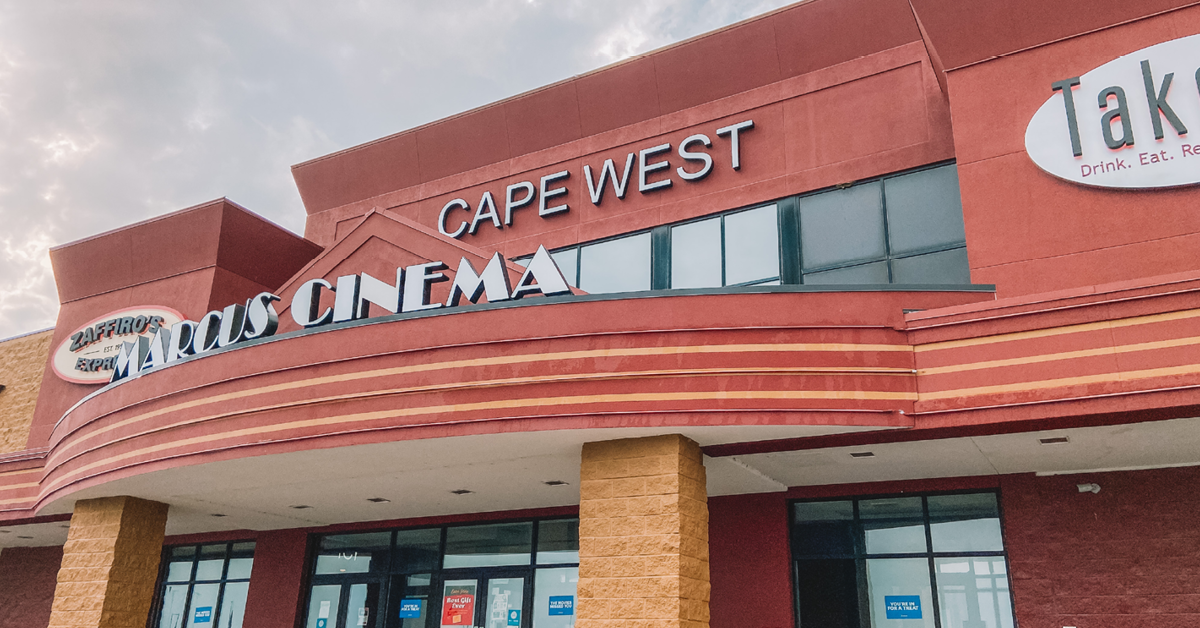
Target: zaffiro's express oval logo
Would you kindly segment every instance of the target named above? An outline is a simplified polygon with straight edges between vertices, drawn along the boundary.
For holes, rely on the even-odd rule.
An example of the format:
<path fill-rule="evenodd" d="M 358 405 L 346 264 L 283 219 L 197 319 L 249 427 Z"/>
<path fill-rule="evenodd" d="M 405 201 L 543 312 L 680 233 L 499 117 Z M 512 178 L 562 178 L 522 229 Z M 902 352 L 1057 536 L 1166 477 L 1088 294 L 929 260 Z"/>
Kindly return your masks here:
<path fill-rule="evenodd" d="M 1064 78 L 1046 87 L 1053 93 L 1032 118 L 1025 132 L 1026 152 L 1040 168 L 1060 178 L 1087 185 L 1114 188 L 1154 188 L 1200 184 L 1200 35 L 1193 35 L 1145 48 L 1114 60 L 1077 77 Z"/>
<path fill-rule="evenodd" d="M 169 328 L 185 318 L 177 311 L 159 306 L 141 306 L 118 311 L 98 318 L 81 327 L 59 346 L 54 355 L 53 368 L 59 377 L 70 382 L 84 384 L 105 384 L 109 382 L 123 342 L 132 342 L 139 336 L 150 338 L 161 328 Z"/>

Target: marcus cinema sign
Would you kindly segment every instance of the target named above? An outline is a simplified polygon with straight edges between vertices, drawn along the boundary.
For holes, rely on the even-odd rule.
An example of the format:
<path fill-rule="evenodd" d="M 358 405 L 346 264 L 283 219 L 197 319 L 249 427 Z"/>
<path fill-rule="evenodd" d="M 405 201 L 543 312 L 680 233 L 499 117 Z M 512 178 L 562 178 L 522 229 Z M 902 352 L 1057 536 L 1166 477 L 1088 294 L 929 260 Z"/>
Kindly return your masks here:
<path fill-rule="evenodd" d="M 387 314 L 408 313 L 458 306 L 463 300 L 475 303 L 485 294 L 489 303 L 503 302 L 539 294 L 547 296 L 571 294 L 571 290 L 560 270 L 544 247 L 539 248 L 514 286 L 510 280 L 504 257 L 495 253 L 480 273 L 465 259 L 459 261 L 446 303 L 431 302 L 431 285 L 451 279 L 442 271 L 449 269 L 445 263 L 438 261 L 397 268 L 394 284 L 364 273 L 339 277 L 334 284 L 319 278 L 302 283 L 291 299 L 290 313 L 297 324 L 305 328 L 315 328 L 331 324 L 369 318 L 372 306 Z M 247 301 L 209 312 L 198 321 L 182 320 L 173 324 L 157 326 L 152 334 L 137 335 L 132 342 L 123 342 L 110 362 L 106 363 L 107 381 L 116 382 L 150 369 L 165 368 L 191 356 L 200 356 L 250 340 L 274 335 L 278 328 L 278 313 L 273 304 L 281 300 L 279 296 L 264 292 Z M 321 308 L 321 295 L 333 292 L 334 306 Z"/>

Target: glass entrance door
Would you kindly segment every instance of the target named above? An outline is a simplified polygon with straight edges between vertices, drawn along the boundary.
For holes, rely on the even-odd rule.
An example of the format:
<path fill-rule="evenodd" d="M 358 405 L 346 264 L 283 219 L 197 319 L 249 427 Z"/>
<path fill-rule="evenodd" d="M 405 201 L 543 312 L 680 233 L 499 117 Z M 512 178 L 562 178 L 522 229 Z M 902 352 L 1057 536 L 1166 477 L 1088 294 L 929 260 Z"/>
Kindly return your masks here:
<path fill-rule="evenodd" d="M 443 580 L 441 602 L 439 606 L 441 628 L 456 628 L 466 626 L 477 626 L 476 619 L 479 588 L 479 579 L 465 579 Z"/>
<path fill-rule="evenodd" d="M 307 628 L 372 628 L 378 625 L 378 612 L 380 608 L 380 586 L 378 582 L 324 585 L 313 587 L 306 624 Z"/>
<path fill-rule="evenodd" d="M 438 591 L 436 611 L 439 617 L 437 627 L 442 628 L 527 628 L 530 623 L 523 610 L 527 607 L 528 582 L 525 574 L 500 572 L 493 570 L 481 570 L 459 576 L 448 575 L 443 578 Z"/>
<path fill-rule="evenodd" d="M 518 628 L 525 625 L 522 615 L 524 605 L 525 578 L 521 577 L 494 577 L 488 579 L 486 587 L 487 595 L 487 605 L 484 616 L 483 628 Z"/>

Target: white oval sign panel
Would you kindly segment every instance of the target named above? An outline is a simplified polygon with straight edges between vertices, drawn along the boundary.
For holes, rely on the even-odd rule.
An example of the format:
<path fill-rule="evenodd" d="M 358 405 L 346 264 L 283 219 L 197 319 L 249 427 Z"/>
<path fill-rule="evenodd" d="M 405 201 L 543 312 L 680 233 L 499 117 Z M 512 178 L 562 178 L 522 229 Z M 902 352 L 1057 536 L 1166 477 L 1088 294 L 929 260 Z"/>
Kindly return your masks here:
<path fill-rule="evenodd" d="M 1053 93 L 1031 119 L 1024 139 L 1027 153 L 1038 166 L 1052 175 L 1085 185 L 1128 189 L 1170 187 L 1200 183 L 1200 34 L 1154 45 L 1121 57 L 1077 77 L 1063 79 L 1047 86 Z"/>
<path fill-rule="evenodd" d="M 52 365 L 55 372 L 61 379 L 78 384 L 107 384 L 111 378 L 116 359 L 124 342 L 131 342 L 138 336 L 151 337 L 161 327 L 169 327 L 184 320 L 182 314 L 172 309 L 159 306 L 140 306 L 113 312 L 98 318 L 81 327 L 62 343 L 54 353 Z"/>

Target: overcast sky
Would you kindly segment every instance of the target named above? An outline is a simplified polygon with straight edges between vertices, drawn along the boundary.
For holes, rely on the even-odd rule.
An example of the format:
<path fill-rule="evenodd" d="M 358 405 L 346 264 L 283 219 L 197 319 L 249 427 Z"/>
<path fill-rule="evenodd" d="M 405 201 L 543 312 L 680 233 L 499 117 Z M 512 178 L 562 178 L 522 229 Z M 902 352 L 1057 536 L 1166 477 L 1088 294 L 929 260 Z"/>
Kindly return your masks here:
<path fill-rule="evenodd" d="M 48 256 L 49 247 L 223 196 L 300 234 L 305 214 L 289 170 L 291 165 L 517 94 L 789 4 L 791 0 L 546 0 L 238 1 L 0 0 L 0 339 L 54 325 L 58 303 Z"/>

